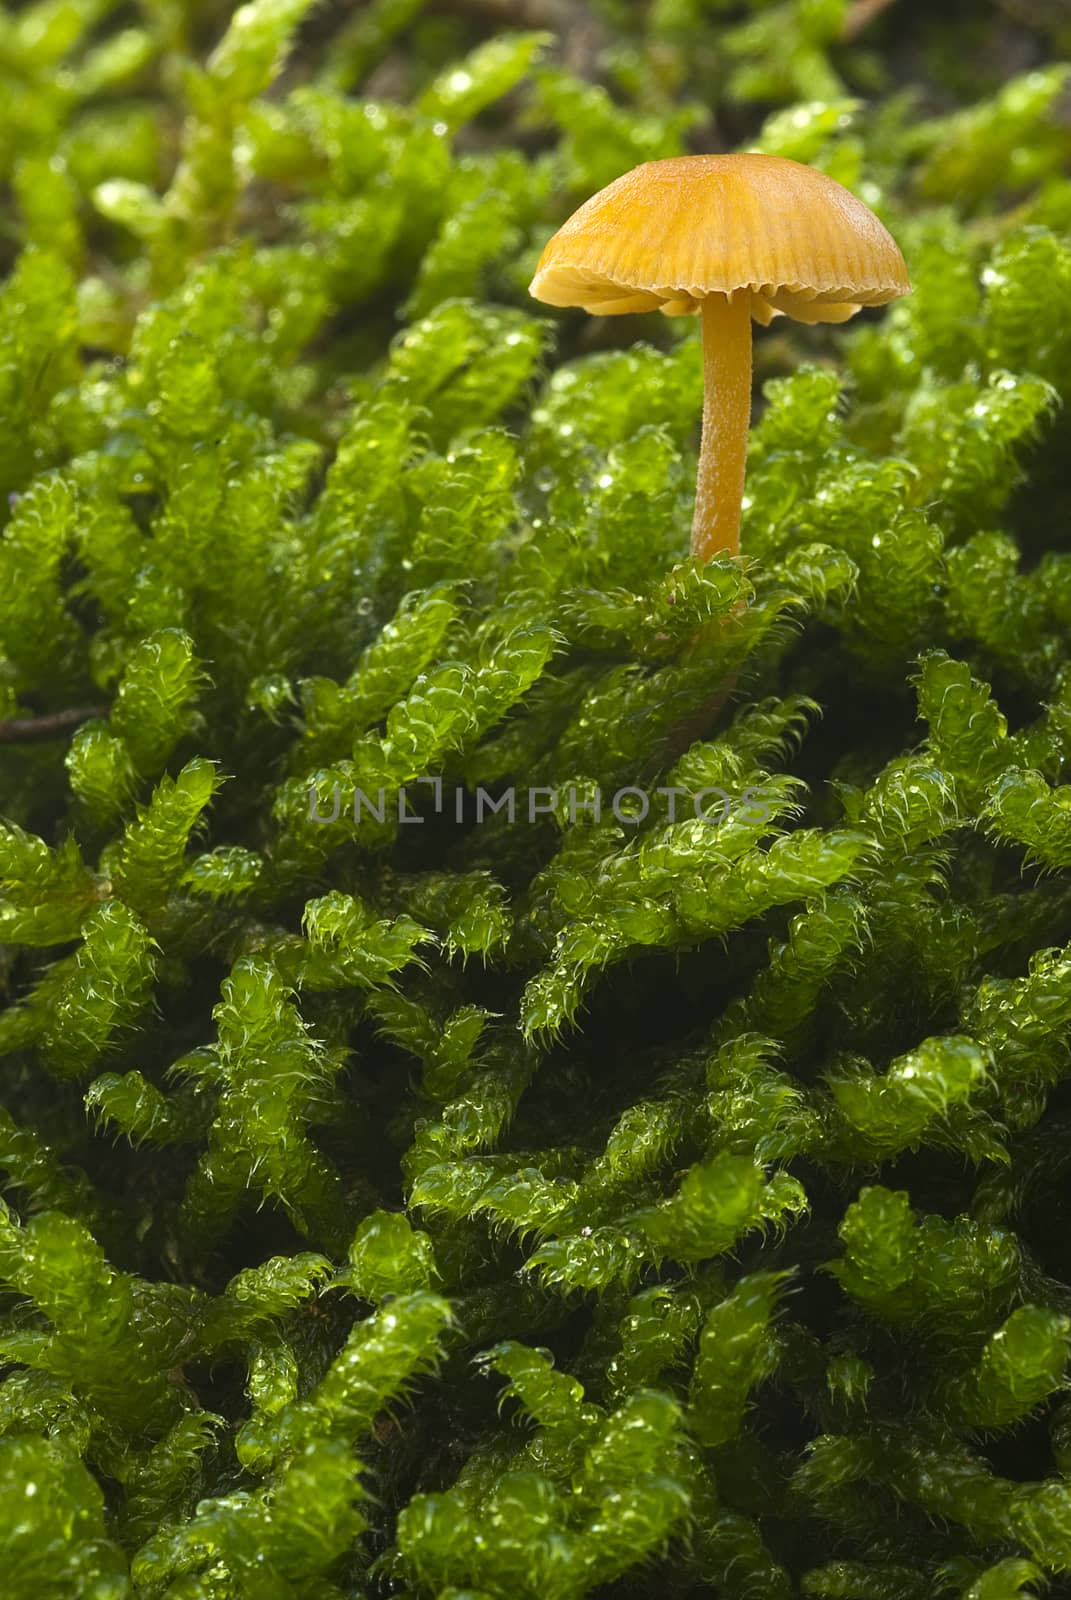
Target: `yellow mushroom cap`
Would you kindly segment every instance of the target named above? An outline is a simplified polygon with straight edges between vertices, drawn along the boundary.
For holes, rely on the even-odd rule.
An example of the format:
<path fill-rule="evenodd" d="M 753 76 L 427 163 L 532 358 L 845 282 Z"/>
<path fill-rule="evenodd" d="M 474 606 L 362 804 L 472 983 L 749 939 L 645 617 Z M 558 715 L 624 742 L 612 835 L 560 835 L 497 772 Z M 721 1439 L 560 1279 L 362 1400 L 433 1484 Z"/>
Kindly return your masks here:
<path fill-rule="evenodd" d="M 897 245 L 871 210 L 842 185 L 816 169 L 788 159 L 756 152 L 674 158 L 645 163 L 610 184 L 582 205 L 547 243 L 530 287 L 532 296 L 552 305 L 579 307 L 598 315 L 659 309 L 668 315 L 695 313 L 706 296 L 750 291 L 754 317 L 766 325 L 777 310 L 804 322 L 843 322 L 864 305 L 883 304 L 911 291 L 906 266 Z"/>

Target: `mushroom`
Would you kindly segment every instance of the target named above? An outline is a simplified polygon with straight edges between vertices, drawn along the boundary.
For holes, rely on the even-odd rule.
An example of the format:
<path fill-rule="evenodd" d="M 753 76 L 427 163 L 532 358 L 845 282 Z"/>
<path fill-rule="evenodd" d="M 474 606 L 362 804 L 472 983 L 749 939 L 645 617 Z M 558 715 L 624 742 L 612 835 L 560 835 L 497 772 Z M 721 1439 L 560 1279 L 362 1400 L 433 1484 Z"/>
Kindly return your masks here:
<path fill-rule="evenodd" d="M 869 208 L 839 183 L 815 169 L 789 159 L 758 153 L 692 156 L 647 162 L 623 175 L 584 203 L 546 244 L 529 291 L 535 298 L 555 306 L 578 306 L 593 314 L 612 315 L 658 309 L 666 315 L 701 314 L 704 368 L 704 405 L 691 550 L 702 561 L 721 554 L 737 556 L 751 398 L 751 319 L 767 326 L 777 312 L 807 323 L 846 321 L 863 306 L 883 304 L 911 291 L 905 264 L 897 245 Z"/>

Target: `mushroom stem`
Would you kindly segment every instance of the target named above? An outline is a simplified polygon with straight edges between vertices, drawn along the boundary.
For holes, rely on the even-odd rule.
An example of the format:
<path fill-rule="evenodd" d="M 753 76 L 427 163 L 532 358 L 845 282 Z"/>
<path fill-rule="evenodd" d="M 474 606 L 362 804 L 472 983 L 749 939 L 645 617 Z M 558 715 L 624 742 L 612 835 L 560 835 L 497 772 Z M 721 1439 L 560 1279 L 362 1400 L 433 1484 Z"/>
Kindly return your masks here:
<path fill-rule="evenodd" d="M 691 549 L 692 555 L 704 562 L 721 553 L 739 557 L 739 535 L 751 402 L 752 366 L 751 295 L 747 289 L 729 294 L 711 293 L 700 302 L 704 372 L 704 406 Z"/>

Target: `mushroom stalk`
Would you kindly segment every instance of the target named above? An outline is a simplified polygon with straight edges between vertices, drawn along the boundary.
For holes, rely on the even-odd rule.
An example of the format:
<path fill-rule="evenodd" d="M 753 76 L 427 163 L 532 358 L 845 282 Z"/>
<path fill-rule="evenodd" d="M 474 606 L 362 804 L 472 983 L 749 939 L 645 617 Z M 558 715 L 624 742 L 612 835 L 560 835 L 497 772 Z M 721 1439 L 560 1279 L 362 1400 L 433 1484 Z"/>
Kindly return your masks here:
<path fill-rule="evenodd" d="M 751 404 L 752 362 L 751 292 L 746 289 L 727 294 L 710 293 L 700 303 L 704 372 L 704 408 L 691 546 L 692 555 L 704 562 L 721 553 L 738 558 L 740 525 Z"/>

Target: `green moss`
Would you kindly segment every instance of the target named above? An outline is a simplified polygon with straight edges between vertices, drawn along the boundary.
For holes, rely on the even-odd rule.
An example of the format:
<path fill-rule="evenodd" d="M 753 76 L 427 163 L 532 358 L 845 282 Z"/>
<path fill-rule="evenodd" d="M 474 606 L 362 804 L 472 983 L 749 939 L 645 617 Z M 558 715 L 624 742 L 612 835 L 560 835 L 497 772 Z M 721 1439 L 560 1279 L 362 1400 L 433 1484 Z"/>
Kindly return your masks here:
<path fill-rule="evenodd" d="M 1067 1081 L 1071 1080 L 1071 549 L 1068 545 L 1071 242 L 1066 23 L 1059 8 L 1003 0 L 958 19 L 919 5 L 603 0 L 494 34 L 471 8 L 382 0 L 357 8 L 41 0 L 0 19 L 0 167 L 9 206 L 0 289 L 0 1157 L 0 1589 L 14 1600 L 250 1600 L 678 1594 L 773 1600 L 1025 1600 L 1071 1572 Z M 540 245 L 577 200 L 642 159 L 737 144 L 812 162 L 862 192 L 904 244 L 915 294 L 856 327 L 762 334 L 740 565 L 686 559 L 703 377 L 694 323 L 543 315 L 524 292 Z"/>

